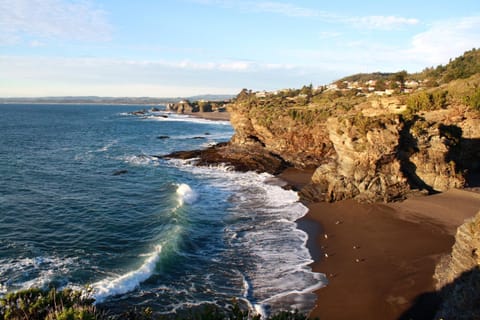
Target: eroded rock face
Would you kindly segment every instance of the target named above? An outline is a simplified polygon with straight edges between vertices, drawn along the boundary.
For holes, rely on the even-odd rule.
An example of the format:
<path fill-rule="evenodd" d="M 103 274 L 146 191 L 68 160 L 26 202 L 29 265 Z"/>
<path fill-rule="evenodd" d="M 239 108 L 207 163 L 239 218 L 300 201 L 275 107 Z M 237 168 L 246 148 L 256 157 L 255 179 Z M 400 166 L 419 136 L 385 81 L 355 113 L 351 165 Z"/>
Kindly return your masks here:
<path fill-rule="evenodd" d="M 441 293 L 443 300 L 441 307 L 435 319 L 480 319 L 480 211 L 475 217 L 467 221 L 458 228 L 455 239 L 456 239 L 451 255 L 445 257 L 437 267 L 434 277 L 437 282 L 437 288 Z"/>
<path fill-rule="evenodd" d="M 437 110 L 411 119 L 407 119 L 386 109 L 371 116 L 357 110 L 341 114 L 330 115 L 323 120 L 307 123 L 294 119 L 287 114 L 292 110 L 287 107 L 285 112 L 267 108 L 254 100 L 243 99 L 229 106 L 232 124 L 235 129 L 235 134 L 231 141 L 231 145 L 240 148 L 256 145 L 283 159 L 291 165 L 301 168 L 317 168 L 310 184 L 300 192 L 303 199 L 309 201 L 335 201 L 354 198 L 362 202 L 391 201 L 404 198 L 412 190 L 422 190 L 428 193 L 440 192 L 453 188 L 462 188 L 465 184 L 465 170 L 478 170 L 480 166 L 480 118 L 466 114 L 461 116 L 453 115 L 454 110 Z"/>
<path fill-rule="evenodd" d="M 238 147 L 242 147 L 261 144 L 268 152 L 279 156 L 291 165 L 300 168 L 311 168 L 318 167 L 326 157 L 334 152 L 332 143 L 329 139 L 328 132 L 324 121 L 307 125 L 293 119 L 286 114 L 282 113 L 271 115 L 269 111 L 253 103 L 244 101 L 240 101 L 229 105 L 228 109 L 231 115 L 230 121 L 235 130 L 235 134 L 232 138 L 231 143 Z"/>
<path fill-rule="evenodd" d="M 417 178 L 416 187 L 428 189 L 431 191 L 445 191 L 452 188 L 460 188 L 464 186 L 465 181 L 462 175 L 457 173 L 456 162 L 453 160 L 454 154 L 460 151 L 460 145 L 462 136 L 460 127 L 456 125 L 446 125 L 442 123 L 428 121 L 421 118 L 413 119 L 407 134 L 413 143 L 405 145 L 405 149 L 414 148 L 409 157 L 410 167 L 408 168 L 409 174 Z"/>
<path fill-rule="evenodd" d="M 404 198 L 413 190 L 419 190 L 425 193 L 434 193 L 462 187 L 466 184 L 465 173 L 480 170 L 480 115 L 470 112 L 466 106 L 460 106 L 420 113 L 410 118 L 398 114 L 399 108 L 391 106 L 392 101 L 376 104 L 375 112 L 371 112 L 374 101 L 364 101 L 349 109 L 323 107 L 319 104 L 302 104 L 299 97 L 285 97 L 257 98 L 251 92 L 243 91 L 234 102 L 227 106 L 235 132 L 229 144 L 198 152 L 199 164 L 227 163 L 242 171 L 250 170 L 277 173 L 287 166 L 316 169 L 310 184 L 303 188 L 300 193 L 305 201 L 336 201 L 353 198 L 362 202 L 391 201 Z"/>
<path fill-rule="evenodd" d="M 402 165 L 397 153 L 401 130 L 403 125 L 398 117 L 372 118 L 361 118 L 330 118 L 327 122 L 327 129 L 329 133 L 329 138 L 335 150 L 335 156 L 328 162 L 318 167 L 313 175 L 310 189 L 316 189 L 317 193 L 316 200 L 334 201 L 352 198 L 363 201 L 390 201 L 404 194 L 410 188 L 401 169 Z"/>

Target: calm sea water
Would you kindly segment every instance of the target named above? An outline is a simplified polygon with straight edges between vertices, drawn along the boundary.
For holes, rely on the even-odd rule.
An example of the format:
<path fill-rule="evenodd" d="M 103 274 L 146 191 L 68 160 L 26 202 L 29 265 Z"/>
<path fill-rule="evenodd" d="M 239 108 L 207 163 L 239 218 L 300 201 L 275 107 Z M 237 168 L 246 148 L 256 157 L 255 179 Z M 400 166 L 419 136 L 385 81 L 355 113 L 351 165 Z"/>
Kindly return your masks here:
<path fill-rule="evenodd" d="M 221 166 L 213 168 L 195 167 L 186 162 L 158 160 L 154 155 L 163 155 L 173 151 L 203 148 L 211 144 L 229 140 L 234 131 L 228 122 L 216 122 L 169 114 L 151 113 L 145 117 L 130 116 L 127 112 L 144 108 L 137 106 L 47 105 L 0 105 L 0 294 L 25 288 L 52 286 L 89 290 L 98 302 L 112 308 L 140 306 L 149 306 L 159 313 L 169 313 L 207 303 L 225 306 L 235 297 L 260 313 L 295 308 L 307 313 L 314 305 L 315 297 L 311 292 L 324 283 L 323 275 L 310 272 L 311 257 L 305 246 L 307 235 L 296 227 L 295 220 L 306 214 L 306 208 L 300 204 L 296 193 L 282 189 L 266 174 L 238 173 Z"/>

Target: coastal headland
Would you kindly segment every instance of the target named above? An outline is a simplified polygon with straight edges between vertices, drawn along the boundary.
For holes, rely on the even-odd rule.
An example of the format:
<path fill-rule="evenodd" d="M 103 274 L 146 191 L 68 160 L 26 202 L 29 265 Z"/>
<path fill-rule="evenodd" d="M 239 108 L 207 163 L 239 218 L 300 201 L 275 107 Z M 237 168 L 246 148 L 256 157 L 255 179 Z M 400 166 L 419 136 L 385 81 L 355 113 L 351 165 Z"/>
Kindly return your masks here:
<path fill-rule="evenodd" d="M 230 142 L 203 150 L 180 152 L 165 156 L 179 158 L 198 158 L 199 165 L 225 163 L 240 171 L 254 171 L 278 174 L 298 192 L 311 211 L 299 224 L 310 234 L 309 246 L 314 259 L 313 270 L 326 274 L 330 284 L 318 291 L 318 303 L 311 315 L 326 319 L 432 319 L 437 315 L 448 314 L 446 301 L 453 301 L 448 308 L 460 303 L 451 288 L 462 282 L 463 272 L 472 272 L 479 261 L 477 251 L 478 244 L 455 237 L 457 228 L 480 210 L 479 178 L 480 166 L 480 75 L 480 53 L 473 50 L 438 70 L 427 70 L 419 74 L 392 74 L 376 80 L 383 88 L 365 89 L 355 77 L 339 81 L 336 86 L 267 92 L 242 91 L 227 107 L 235 133 Z M 448 258 L 454 244 L 472 257 L 467 262 Z M 455 73 L 463 61 L 473 61 L 474 67 L 462 68 L 472 73 Z M 469 240 L 480 228 L 480 224 L 471 224 Z M 407 88 L 407 82 L 416 83 L 415 89 Z M 392 87 L 392 92 L 386 92 L 385 85 Z"/>

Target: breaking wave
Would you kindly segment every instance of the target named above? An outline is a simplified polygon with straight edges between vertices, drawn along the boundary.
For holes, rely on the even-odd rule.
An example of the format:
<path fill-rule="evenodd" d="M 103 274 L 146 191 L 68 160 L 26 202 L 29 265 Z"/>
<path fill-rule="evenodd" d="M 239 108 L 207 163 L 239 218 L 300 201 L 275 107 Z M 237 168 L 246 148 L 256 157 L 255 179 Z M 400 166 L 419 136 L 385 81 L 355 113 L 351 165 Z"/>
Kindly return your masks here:
<path fill-rule="evenodd" d="M 162 251 L 162 246 L 158 245 L 139 268 L 135 270 L 112 279 L 106 279 L 93 284 L 92 286 L 93 290 L 93 296 L 97 303 L 102 303 L 107 297 L 123 294 L 135 290 L 139 285 L 141 283 L 150 278 L 155 271 L 158 262 Z"/>

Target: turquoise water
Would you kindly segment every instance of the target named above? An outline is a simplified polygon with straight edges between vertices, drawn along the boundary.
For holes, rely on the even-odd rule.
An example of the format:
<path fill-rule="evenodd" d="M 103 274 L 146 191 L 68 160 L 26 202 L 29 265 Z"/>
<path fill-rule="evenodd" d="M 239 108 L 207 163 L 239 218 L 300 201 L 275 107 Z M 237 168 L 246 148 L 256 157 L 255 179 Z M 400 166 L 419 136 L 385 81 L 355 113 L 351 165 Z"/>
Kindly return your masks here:
<path fill-rule="evenodd" d="M 226 306 L 234 296 L 260 312 L 296 308 L 306 312 L 313 308 L 315 296 L 311 292 L 323 284 L 323 275 L 310 272 L 311 257 L 305 246 L 307 235 L 298 229 L 294 221 L 305 214 L 306 208 L 298 202 L 297 193 L 281 189 L 270 175 L 234 172 L 225 167 L 195 167 L 189 162 L 160 160 L 154 155 L 163 155 L 173 151 L 196 149 L 230 139 L 234 131 L 228 122 L 216 122 L 159 112 L 142 117 L 132 116 L 127 113 L 144 107 L 136 106 L 50 105 L 0 105 L 0 294 L 25 288 L 50 286 L 69 287 L 89 291 L 98 302 L 112 308 L 150 306 L 158 313 L 170 313 L 206 303 Z"/>

